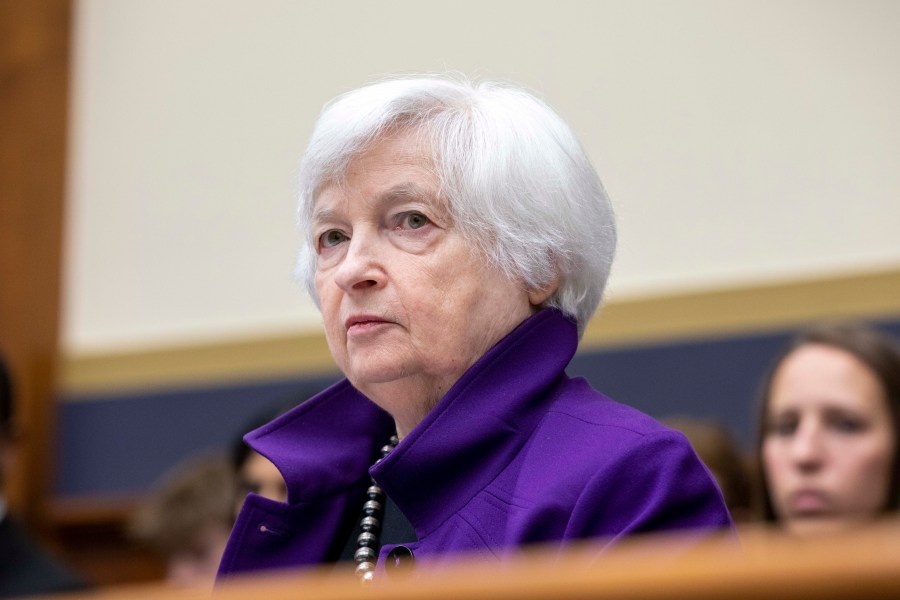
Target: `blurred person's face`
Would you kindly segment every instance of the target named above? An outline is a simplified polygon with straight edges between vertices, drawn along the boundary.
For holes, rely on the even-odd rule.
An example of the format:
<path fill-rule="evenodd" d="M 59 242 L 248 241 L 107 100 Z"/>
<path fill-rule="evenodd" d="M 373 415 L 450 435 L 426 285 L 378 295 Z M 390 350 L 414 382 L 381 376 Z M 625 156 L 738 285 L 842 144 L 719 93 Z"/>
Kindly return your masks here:
<path fill-rule="evenodd" d="M 541 303 L 551 292 L 530 294 L 491 265 L 460 233 L 451 217 L 429 154 L 412 134 L 402 132 L 381 141 L 350 163 L 341 182 L 324 186 L 315 201 L 311 232 L 317 255 L 315 279 L 329 347 L 339 367 L 355 387 L 394 417 L 401 438 L 419 421 L 479 357 L 532 313 L 532 306 Z"/>
<path fill-rule="evenodd" d="M 169 557 L 167 564 L 166 582 L 178 587 L 203 588 L 212 588 L 216 577 L 220 561 L 225 549 L 231 530 L 225 525 L 211 523 L 199 531 L 188 546 Z"/>
<path fill-rule="evenodd" d="M 281 474 L 272 462 L 255 451 L 250 451 L 246 459 L 239 469 L 238 476 L 239 493 L 237 501 L 239 510 L 247 494 L 252 492 L 267 498 L 281 502 L 287 502 L 287 490 L 285 482 Z"/>
<path fill-rule="evenodd" d="M 873 518 L 885 508 L 896 441 L 884 392 L 874 373 L 849 352 L 829 346 L 810 343 L 795 350 L 779 365 L 772 382 L 767 413 L 762 458 L 774 511 L 788 531 L 801 534 L 835 531 L 859 521 Z"/>

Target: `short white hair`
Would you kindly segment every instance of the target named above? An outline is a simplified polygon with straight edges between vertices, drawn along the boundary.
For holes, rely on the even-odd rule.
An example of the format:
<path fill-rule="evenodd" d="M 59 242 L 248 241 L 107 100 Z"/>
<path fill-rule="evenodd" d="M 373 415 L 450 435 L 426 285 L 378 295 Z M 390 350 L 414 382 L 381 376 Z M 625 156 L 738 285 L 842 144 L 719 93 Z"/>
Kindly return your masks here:
<path fill-rule="evenodd" d="M 316 195 L 326 185 L 340 181 L 350 162 L 390 132 L 413 131 L 432 148 L 434 165 L 448 209 L 460 234 L 508 277 L 522 281 L 528 290 L 545 289 L 558 280 L 559 286 L 543 305 L 557 308 L 576 321 L 580 335 L 602 300 L 615 252 L 616 230 L 613 208 L 593 165 L 568 125 L 550 106 L 528 91 L 509 83 L 473 82 L 455 74 L 392 78 L 345 93 L 324 106 L 300 166 L 299 219 L 303 236 L 296 273 L 318 305 L 314 282 L 316 254 L 310 226 Z"/>

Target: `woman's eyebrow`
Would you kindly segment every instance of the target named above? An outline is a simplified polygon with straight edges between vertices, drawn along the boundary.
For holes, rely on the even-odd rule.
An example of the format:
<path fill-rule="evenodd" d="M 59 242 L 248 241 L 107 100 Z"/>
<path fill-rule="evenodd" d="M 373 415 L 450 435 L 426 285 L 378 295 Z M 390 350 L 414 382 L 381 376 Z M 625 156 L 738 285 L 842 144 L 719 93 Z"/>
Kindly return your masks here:
<path fill-rule="evenodd" d="M 319 208 L 315 210 L 312 216 L 311 223 L 316 224 L 324 222 L 328 222 L 334 220 L 337 214 L 337 211 L 329 207 Z"/>
<path fill-rule="evenodd" d="M 409 181 L 394 185 L 373 197 L 371 201 L 373 205 L 378 206 L 390 205 L 414 200 L 434 204 L 436 194 L 431 188 L 413 181 Z M 341 211 L 329 206 L 314 209 L 311 222 L 315 224 L 332 221 L 338 219 Z"/>
<path fill-rule="evenodd" d="M 410 181 L 397 184 L 389 188 L 380 194 L 378 198 L 379 202 L 399 202 L 413 200 L 429 201 L 433 199 L 434 194 L 427 188 L 415 182 Z"/>

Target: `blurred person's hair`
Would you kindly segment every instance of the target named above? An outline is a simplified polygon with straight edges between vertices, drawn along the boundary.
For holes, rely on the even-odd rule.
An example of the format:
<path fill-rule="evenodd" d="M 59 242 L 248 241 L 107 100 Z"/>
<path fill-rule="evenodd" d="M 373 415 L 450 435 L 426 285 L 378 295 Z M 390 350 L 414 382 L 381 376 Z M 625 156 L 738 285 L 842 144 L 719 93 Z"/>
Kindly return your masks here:
<path fill-rule="evenodd" d="M 294 392 L 285 398 L 257 413 L 241 428 L 239 434 L 232 444 L 230 450 L 230 459 L 235 473 L 239 472 L 253 451 L 244 441 L 244 435 L 265 425 L 271 421 L 294 408 L 316 393 L 311 394 L 304 392 Z"/>
<path fill-rule="evenodd" d="M 233 510 L 235 495 L 235 473 L 228 457 L 215 455 L 189 459 L 167 472 L 135 512 L 129 524 L 129 531 L 134 538 L 153 547 L 165 556 L 170 556 L 191 546 L 198 533 L 208 526 L 220 526 L 230 529 L 234 518 Z"/>
<path fill-rule="evenodd" d="M 2 494 L 4 482 L 6 475 L 6 469 L 11 468 L 10 461 L 11 455 L 10 451 L 15 438 L 15 429 L 13 423 L 14 411 L 13 390 L 11 376 L 2 353 L 0 353 L 0 494 Z"/>
<path fill-rule="evenodd" d="M 752 476 L 749 460 L 741 450 L 730 430 L 720 423 L 686 416 L 675 416 L 661 420 L 664 424 L 683 433 L 688 439 L 697 455 L 712 473 L 721 490 L 726 505 L 735 521 L 744 521 L 750 518 L 753 503 Z"/>
<path fill-rule="evenodd" d="M 2 353 L 0 353 L 0 438 L 5 437 L 11 437 L 12 433 L 13 403 L 13 392 L 10 374 Z"/>

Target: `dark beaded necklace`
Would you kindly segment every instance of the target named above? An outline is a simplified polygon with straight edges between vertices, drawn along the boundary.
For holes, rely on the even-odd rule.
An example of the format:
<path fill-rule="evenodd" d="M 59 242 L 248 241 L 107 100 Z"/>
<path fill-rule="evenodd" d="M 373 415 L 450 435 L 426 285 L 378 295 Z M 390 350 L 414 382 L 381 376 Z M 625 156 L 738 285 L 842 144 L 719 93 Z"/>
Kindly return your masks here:
<path fill-rule="evenodd" d="M 380 535 L 385 512 L 386 495 L 381 487 L 372 479 L 367 491 L 367 495 L 363 507 L 363 517 L 360 523 L 360 533 L 357 539 L 357 549 L 354 554 L 354 559 L 357 565 L 355 571 L 363 583 L 367 584 L 373 580 L 375 566 L 380 548 Z M 379 462 L 391 452 L 399 442 L 399 438 L 395 435 L 390 438 L 388 443 L 381 448 L 381 456 L 375 464 Z"/>

